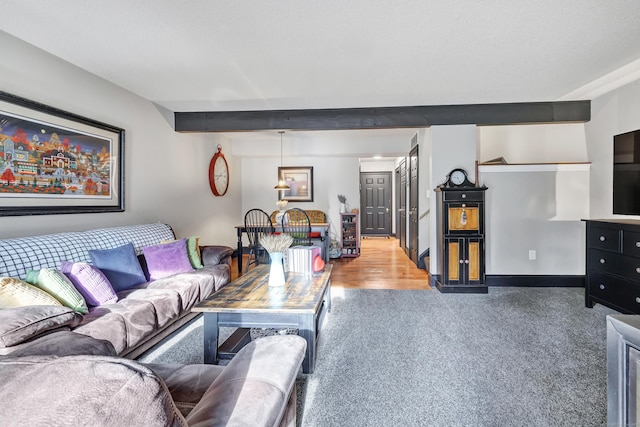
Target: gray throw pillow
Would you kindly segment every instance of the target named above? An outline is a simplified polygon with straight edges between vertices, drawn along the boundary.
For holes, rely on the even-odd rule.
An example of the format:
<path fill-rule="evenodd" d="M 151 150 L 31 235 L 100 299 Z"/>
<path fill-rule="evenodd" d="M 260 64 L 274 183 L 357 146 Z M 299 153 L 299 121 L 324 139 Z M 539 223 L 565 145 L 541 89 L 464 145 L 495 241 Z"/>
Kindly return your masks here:
<path fill-rule="evenodd" d="M 82 315 L 71 309 L 63 306 L 43 305 L 18 307 L 0 310 L 0 348 L 13 346 L 24 342 L 34 338 L 40 335 L 62 327 L 75 327 L 82 321 Z"/>

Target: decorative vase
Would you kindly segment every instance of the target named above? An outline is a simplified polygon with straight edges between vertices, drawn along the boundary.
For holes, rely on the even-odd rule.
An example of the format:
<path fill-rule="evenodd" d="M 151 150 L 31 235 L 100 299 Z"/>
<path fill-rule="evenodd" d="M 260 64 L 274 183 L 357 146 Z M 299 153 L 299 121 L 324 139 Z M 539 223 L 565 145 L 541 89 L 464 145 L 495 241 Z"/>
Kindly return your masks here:
<path fill-rule="evenodd" d="M 346 213 L 347 209 L 346 207 L 346 203 L 340 203 L 340 213 Z"/>
<path fill-rule="evenodd" d="M 269 254 L 271 259 L 268 285 L 274 287 L 279 287 L 284 286 L 285 282 L 285 278 L 283 260 L 283 252 L 274 252 Z"/>

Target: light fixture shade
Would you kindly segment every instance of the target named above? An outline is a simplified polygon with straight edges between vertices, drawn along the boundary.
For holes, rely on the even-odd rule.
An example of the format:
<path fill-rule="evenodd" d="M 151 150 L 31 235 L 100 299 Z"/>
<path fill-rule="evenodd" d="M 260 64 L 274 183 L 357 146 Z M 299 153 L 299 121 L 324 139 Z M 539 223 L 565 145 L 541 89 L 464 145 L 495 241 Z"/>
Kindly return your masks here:
<path fill-rule="evenodd" d="M 282 181 L 279 181 L 278 185 L 277 185 L 273 188 L 276 190 L 288 190 L 291 188 Z"/>

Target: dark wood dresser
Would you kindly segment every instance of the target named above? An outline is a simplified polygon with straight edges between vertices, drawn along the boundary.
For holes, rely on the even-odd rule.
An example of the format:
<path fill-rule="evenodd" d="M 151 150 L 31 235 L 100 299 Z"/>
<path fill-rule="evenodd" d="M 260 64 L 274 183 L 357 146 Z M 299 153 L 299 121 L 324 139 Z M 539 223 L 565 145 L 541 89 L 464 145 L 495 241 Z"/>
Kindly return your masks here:
<path fill-rule="evenodd" d="M 610 220 L 586 220 L 586 266 L 585 305 L 592 308 L 595 303 L 600 303 L 623 313 L 640 314 L 640 221 L 636 220 L 612 219 Z"/>

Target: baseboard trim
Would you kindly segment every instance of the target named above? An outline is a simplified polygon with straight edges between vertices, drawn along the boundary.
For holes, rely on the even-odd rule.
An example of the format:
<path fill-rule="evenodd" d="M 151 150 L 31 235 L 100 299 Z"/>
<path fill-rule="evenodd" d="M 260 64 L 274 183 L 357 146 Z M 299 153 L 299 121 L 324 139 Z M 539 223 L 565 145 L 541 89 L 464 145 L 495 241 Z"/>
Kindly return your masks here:
<path fill-rule="evenodd" d="M 529 287 L 585 287 L 585 275 L 485 275 L 485 284 L 488 286 L 506 286 Z M 435 274 L 431 276 L 431 286 L 435 288 L 441 276 Z"/>
<path fill-rule="evenodd" d="M 485 283 L 489 286 L 507 286 L 530 287 L 585 287 L 585 275 L 485 275 Z"/>

